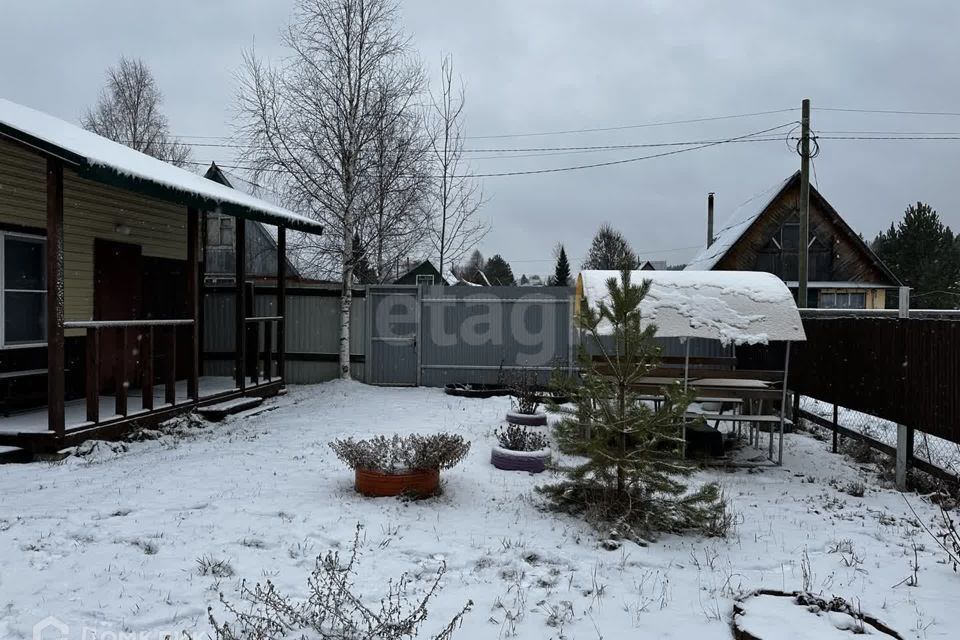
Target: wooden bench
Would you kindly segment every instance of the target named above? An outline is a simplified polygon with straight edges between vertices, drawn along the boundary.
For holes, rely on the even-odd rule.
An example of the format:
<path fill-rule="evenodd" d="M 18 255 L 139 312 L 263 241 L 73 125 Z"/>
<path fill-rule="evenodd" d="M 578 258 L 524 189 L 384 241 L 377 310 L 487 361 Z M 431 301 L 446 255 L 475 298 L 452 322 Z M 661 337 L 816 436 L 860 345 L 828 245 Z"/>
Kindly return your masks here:
<path fill-rule="evenodd" d="M 12 396 L 11 389 L 12 391 L 15 382 L 24 378 L 43 376 L 47 376 L 48 370 L 44 368 L 42 369 L 35 369 L 5 372 L 0 373 L 0 384 L 4 384 L 4 392 L 0 398 L 0 404 L 3 408 L 3 417 L 9 416 L 9 412 Z"/>

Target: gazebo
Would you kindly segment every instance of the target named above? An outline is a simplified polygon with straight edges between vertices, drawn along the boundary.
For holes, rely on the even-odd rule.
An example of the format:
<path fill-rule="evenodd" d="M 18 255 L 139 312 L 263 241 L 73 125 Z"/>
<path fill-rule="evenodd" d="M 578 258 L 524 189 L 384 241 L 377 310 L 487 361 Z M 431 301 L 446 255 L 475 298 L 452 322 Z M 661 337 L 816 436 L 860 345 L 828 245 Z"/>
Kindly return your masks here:
<path fill-rule="evenodd" d="M 771 273 L 732 271 L 632 271 L 632 282 L 651 281 L 649 292 L 641 304 L 641 325 L 656 324 L 658 337 L 679 339 L 685 343 L 686 351 L 682 361 L 682 380 L 685 387 L 694 386 L 699 401 L 750 401 L 779 400 L 781 409 L 777 414 L 747 413 L 734 416 L 708 411 L 687 413 L 688 418 L 779 426 L 779 449 L 776 462 L 781 464 L 784 425 L 789 422 L 785 415 L 790 342 L 805 341 L 806 337 L 795 300 L 784 282 Z M 698 358 L 691 362 L 689 338 L 717 339 L 722 345 L 740 346 L 783 342 L 785 351 L 783 370 L 736 370 L 734 358 Z M 595 305 L 608 298 L 607 280 L 620 278 L 619 271 L 587 270 L 577 276 L 574 311 L 578 313 L 583 304 Z M 654 393 L 666 384 L 679 379 L 677 367 L 663 367 L 644 379 L 643 388 Z M 600 325 L 597 331 L 602 335 L 612 333 L 612 327 Z M 769 457 L 773 459 L 773 428 L 770 428 Z M 772 388 L 777 383 L 782 385 L 780 389 Z"/>

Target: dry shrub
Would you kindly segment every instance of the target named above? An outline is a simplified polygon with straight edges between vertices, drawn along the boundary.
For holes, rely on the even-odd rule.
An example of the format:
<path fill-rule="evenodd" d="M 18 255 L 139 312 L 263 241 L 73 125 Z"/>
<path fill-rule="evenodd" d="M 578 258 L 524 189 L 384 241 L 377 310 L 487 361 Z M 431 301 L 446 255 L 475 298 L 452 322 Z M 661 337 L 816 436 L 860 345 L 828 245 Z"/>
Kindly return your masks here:
<path fill-rule="evenodd" d="M 415 470 L 444 470 L 452 468 L 463 460 L 469 452 L 470 442 L 464 440 L 463 436 L 446 433 L 440 433 L 432 435 L 411 434 L 406 436 L 394 435 L 391 439 L 381 435 L 367 440 L 355 440 L 351 438 L 339 439 L 330 443 L 331 448 L 340 460 L 352 469 L 361 469 L 391 474 Z"/>
<path fill-rule="evenodd" d="M 348 558 L 343 562 L 338 552 L 330 552 L 319 558 L 307 581 L 309 595 L 306 600 L 298 601 L 280 593 L 270 579 L 251 588 L 244 582 L 241 586 L 241 597 L 247 606 L 240 607 L 226 600 L 221 592 L 220 600 L 233 622 L 218 622 L 208 608 L 208 614 L 216 640 L 287 640 L 291 638 L 314 638 L 326 640 L 399 640 L 416 638 L 422 624 L 427 618 L 429 603 L 438 592 L 446 569 L 445 564 L 441 564 L 423 596 L 411 596 L 414 579 L 407 573 L 387 582 L 387 593 L 382 599 L 365 601 L 353 582 L 360 553 L 360 528 L 359 524 Z M 473 605 L 470 600 L 432 640 L 449 640 L 460 626 L 463 618 Z"/>
<path fill-rule="evenodd" d="M 549 443 L 545 435 L 531 430 L 523 426 L 509 424 L 505 429 L 496 429 L 495 434 L 500 446 L 507 450 L 524 452 L 529 451 L 538 451 L 548 447 Z"/>

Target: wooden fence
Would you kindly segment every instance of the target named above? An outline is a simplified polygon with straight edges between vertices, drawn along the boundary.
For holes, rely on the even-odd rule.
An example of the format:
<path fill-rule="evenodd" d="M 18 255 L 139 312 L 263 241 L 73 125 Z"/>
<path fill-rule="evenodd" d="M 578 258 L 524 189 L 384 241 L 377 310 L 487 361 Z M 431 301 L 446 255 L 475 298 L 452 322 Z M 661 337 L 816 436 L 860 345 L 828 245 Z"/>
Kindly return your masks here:
<path fill-rule="evenodd" d="M 804 318 L 807 342 L 794 344 L 790 363 L 789 388 L 802 394 L 901 424 L 956 443 L 960 443 L 960 320 L 871 318 Z"/>

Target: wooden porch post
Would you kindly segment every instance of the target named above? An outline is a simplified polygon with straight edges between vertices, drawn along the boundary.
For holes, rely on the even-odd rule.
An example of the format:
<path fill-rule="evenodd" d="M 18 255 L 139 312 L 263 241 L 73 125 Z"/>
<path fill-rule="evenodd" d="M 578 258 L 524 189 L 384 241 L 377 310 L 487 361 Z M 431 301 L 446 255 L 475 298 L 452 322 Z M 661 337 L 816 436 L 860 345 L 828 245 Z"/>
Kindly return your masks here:
<path fill-rule="evenodd" d="M 246 302 L 245 289 L 246 271 L 245 256 L 246 220 L 242 218 L 234 218 L 235 222 L 235 287 L 236 291 L 235 304 L 235 375 L 236 385 L 242 392 L 246 387 L 246 325 L 245 320 Z"/>
<path fill-rule="evenodd" d="M 198 210 L 194 207 L 189 207 L 187 211 L 187 285 L 186 289 L 189 312 L 189 316 L 193 321 L 191 328 L 191 357 L 189 362 L 187 386 L 188 397 L 196 402 L 199 398 L 199 353 L 200 349 L 199 328 L 200 315 L 199 310 L 198 253 L 199 231 L 199 217 Z"/>
<path fill-rule="evenodd" d="M 277 325 L 277 348 L 277 375 L 283 382 L 285 378 L 285 331 L 286 317 L 285 313 L 286 303 L 286 227 L 278 226 L 278 249 L 277 254 L 278 258 L 277 271 L 277 298 L 276 315 L 281 317 L 281 321 Z"/>
<path fill-rule="evenodd" d="M 64 348 L 64 247 L 63 239 L 64 225 L 63 165 L 60 159 L 48 158 L 46 170 L 47 246 L 47 296 L 47 358 L 48 380 L 47 400 L 48 408 L 48 430 L 55 432 L 57 438 L 63 438 L 65 431 L 65 419 L 64 412 L 65 392 L 64 369 L 65 365 Z"/>

